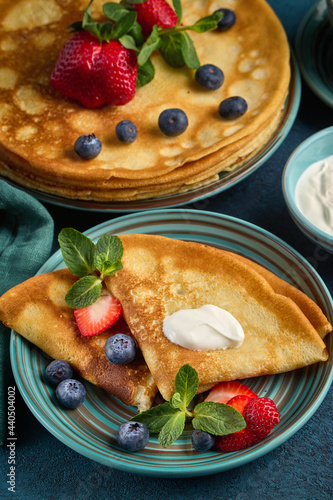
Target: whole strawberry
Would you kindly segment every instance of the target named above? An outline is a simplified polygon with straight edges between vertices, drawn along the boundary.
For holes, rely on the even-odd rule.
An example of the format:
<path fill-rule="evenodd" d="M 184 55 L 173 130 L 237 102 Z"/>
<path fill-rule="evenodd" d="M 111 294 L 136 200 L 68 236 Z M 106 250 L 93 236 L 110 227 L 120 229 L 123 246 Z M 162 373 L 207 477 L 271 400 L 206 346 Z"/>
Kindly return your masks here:
<path fill-rule="evenodd" d="M 214 445 L 214 449 L 225 452 L 232 452 L 247 448 L 263 440 L 280 421 L 280 415 L 273 401 L 268 398 L 260 397 L 249 398 L 246 396 L 236 396 L 227 403 L 241 412 L 246 422 L 246 428 L 238 432 L 223 436 L 218 436 Z M 243 398 L 243 404 L 241 404 L 240 398 Z"/>
<path fill-rule="evenodd" d="M 100 42 L 97 37 L 86 31 L 79 31 L 66 43 L 60 54 L 51 76 L 51 84 L 54 88 L 65 96 L 78 101 L 87 108 L 95 108 L 107 105 L 123 105 L 132 100 L 135 94 L 137 73 L 137 60 L 135 51 L 127 49 L 117 40 L 105 41 Z"/>
<path fill-rule="evenodd" d="M 150 34 L 154 25 L 163 28 L 170 28 L 176 26 L 178 22 L 178 19 L 176 14 L 172 7 L 164 0 L 147 0 L 140 4 L 132 4 L 132 7 L 134 7 L 137 13 L 137 21 L 141 26 L 143 35 L 146 36 Z"/>

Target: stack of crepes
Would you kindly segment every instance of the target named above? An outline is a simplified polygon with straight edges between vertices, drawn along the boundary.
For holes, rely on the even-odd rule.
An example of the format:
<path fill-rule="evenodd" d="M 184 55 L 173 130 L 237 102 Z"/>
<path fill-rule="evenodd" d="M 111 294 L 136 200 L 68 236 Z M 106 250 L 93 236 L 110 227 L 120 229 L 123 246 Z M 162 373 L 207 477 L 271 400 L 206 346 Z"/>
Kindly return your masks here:
<path fill-rule="evenodd" d="M 278 127 L 288 94 L 290 75 L 290 55 L 286 35 L 277 17 L 265 0 L 244 0 L 222 1 L 183 0 L 183 24 L 189 25 L 222 7 L 233 8 L 238 22 L 227 32 L 214 31 L 201 34 L 189 32 L 197 51 L 201 64 L 214 64 L 222 69 L 225 79 L 221 88 L 214 91 L 204 90 L 195 80 L 194 71 L 187 68 L 172 69 L 157 52 L 151 56 L 156 72 L 153 82 L 137 90 L 135 98 L 125 106 L 118 107 L 108 106 L 95 110 L 89 110 L 57 93 L 50 87 L 50 76 L 61 49 L 70 36 L 66 27 L 82 18 L 82 10 L 87 6 L 75 0 L 60 2 L 53 0 L 14 0 L 10 2 L 0 0 L 0 99 L 1 103 L 0 118 L 0 175 L 28 188 L 71 199 L 105 201 L 137 200 L 192 190 L 216 181 L 220 173 L 238 168 L 258 153 Z M 189 125 L 186 131 L 177 137 L 164 137 L 158 127 L 158 115 L 166 108 L 181 108 L 188 115 Z M 102 153 L 92 161 L 84 161 L 75 154 L 73 146 L 79 135 L 95 133 L 102 143 Z M 237 95 L 242 97 L 248 102 L 248 111 L 238 119 L 229 121 L 219 117 L 218 106 L 223 99 Z M 115 136 L 115 126 L 122 120 L 132 120 L 138 128 L 138 139 L 130 145 L 121 144 Z M 101 0 L 95 0 L 91 7 L 94 19 L 103 19 Z"/>
<path fill-rule="evenodd" d="M 93 337 L 82 337 L 76 325 L 73 311 L 65 304 L 65 294 L 77 278 L 65 269 L 37 276 L 13 288 L 0 297 L 0 320 L 54 358 L 67 360 L 81 376 L 119 398 L 127 405 L 134 405 L 143 410 L 150 407 L 158 390 L 167 401 L 173 395 L 175 376 L 182 365 L 189 363 L 199 374 L 199 392 L 203 392 L 219 382 L 286 372 L 327 360 L 328 354 L 323 338 L 332 331 L 332 326 L 318 305 L 301 291 L 282 280 L 263 267 L 237 254 L 200 244 L 151 235 L 128 234 L 120 236 L 124 246 L 123 268 L 112 276 L 106 278 L 106 286 L 121 303 L 123 311 L 123 319 L 108 330 Z M 240 347 L 206 351 L 187 349 L 172 342 L 163 334 L 163 320 L 177 310 L 198 308 L 206 304 L 212 304 L 228 311 L 238 320 L 244 330 L 245 338 Z M 134 362 L 126 365 L 115 365 L 107 360 L 104 350 L 106 339 L 119 331 L 134 336 L 140 350 Z"/>

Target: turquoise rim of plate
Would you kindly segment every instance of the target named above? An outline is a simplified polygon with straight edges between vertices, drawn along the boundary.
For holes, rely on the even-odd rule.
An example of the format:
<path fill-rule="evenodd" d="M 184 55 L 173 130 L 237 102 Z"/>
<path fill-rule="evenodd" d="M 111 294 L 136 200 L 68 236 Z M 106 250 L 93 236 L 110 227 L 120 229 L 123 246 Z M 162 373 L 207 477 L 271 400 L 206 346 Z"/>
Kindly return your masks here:
<path fill-rule="evenodd" d="M 295 189 L 299 174 L 294 173 L 294 163 L 295 159 L 315 144 L 319 140 L 324 140 L 330 136 L 331 136 L 331 144 L 333 144 L 333 125 L 312 135 L 306 139 L 292 152 L 285 165 L 282 175 L 282 190 L 288 208 L 295 222 L 300 225 L 306 234 L 316 242 L 325 244 L 333 250 L 333 237 L 318 228 L 308 220 L 298 208 L 295 201 Z M 333 154 L 333 146 L 332 146 L 329 154 L 322 152 L 317 148 L 315 158 L 309 158 L 307 166 L 314 162 L 323 159 L 328 156 Z M 305 167 L 300 174 L 307 168 Z"/>
<path fill-rule="evenodd" d="M 3 179 L 16 187 L 29 193 L 42 201 L 58 206 L 87 211 L 93 211 L 119 214 L 128 213 L 133 213 L 141 211 L 163 209 L 167 209 L 184 206 L 189 203 L 199 202 L 208 198 L 219 194 L 242 181 L 266 162 L 276 151 L 281 145 L 289 133 L 294 123 L 299 109 L 301 97 L 301 78 L 296 56 L 290 47 L 291 81 L 285 107 L 280 123 L 276 130 L 271 137 L 263 147 L 256 155 L 243 165 L 229 172 L 220 174 L 219 179 L 208 185 L 188 192 L 158 197 L 146 200 L 138 200 L 131 202 L 100 202 L 73 200 L 63 198 L 23 187 L 7 179 Z"/>
<path fill-rule="evenodd" d="M 328 54 L 321 54 L 325 51 L 324 42 L 329 40 L 331 49 L 330 53 L 333 58 L 333 29 L 329 24 L 326 4 L 326 0 L 319 0 L 311 7 L 302 20 L 297 31 L 295 43 L 296 54 L 301 72 L 307 84 L 314 93 L 325 103 L 329 106 L 333 108 L 333 82 L 331 88 L 329 88 L 329 80 L 326 74 L 327 69 L 324 66 L 325 58 Z M 321 42 L 318 47 L 315 42 L 318 37 L 319 30 L 321 34 Z M 318 56 L 318 51 L 320 51 L 319 55 L 324 57 L 324 62 Z"/>
<path fill-rule="evenodd" d="M 23 398 L 34 415 L 55 437 L 74 450 L 95 461 L 120 470 L 142 475 L 161 477 L 187 477 L 213 474 L 243 465 L 259 458 L 282 444 L 303 426 L 320 406 L 332 382 L 333 374 L 331 361 L 283 374 L 252 379 L 245 381 L 256 393 L 273 398 L 282 414 L 281 422 L 265 440 L 252 448 L 228 454 L 209 452 L 200 453 L 192 450 L 189 430 L 167 450 L 162 449 L 154 437 L 145 449 L 135 454 L 130 454 L 119 449 L 111 434 L 115 434 L 117 425 L 133 414 L 134 409 L 127 407 L 90 384 L 86 384 L 88 397 L 82 407 L 69 413 L 56 405 L 52 391 L 42 380 L 42 374 L 47 362 L 40 351 L 12 331 L 11 340 L 11 359 L 14 376 Z M 206 243 L 238 252 L 266 266 L 292 283 L 298 285 L 321 305 L 329 318 L 333 319 L 333 306 L 332 299 L 322 279 L 302 256 L 276 236 L 252 224 L 229 216 L 196 210 L 172 209 L 164 212 L 158 210 L 123 216 L 98 225 L 84 233 L 95 241 L 106 232 L 114 234 L 145 232 Z M 41 268 L 37 274 L 65 267 L 59 250 Z M 328 340 L 328 350 L 332 351 L 331 336 Z"/>

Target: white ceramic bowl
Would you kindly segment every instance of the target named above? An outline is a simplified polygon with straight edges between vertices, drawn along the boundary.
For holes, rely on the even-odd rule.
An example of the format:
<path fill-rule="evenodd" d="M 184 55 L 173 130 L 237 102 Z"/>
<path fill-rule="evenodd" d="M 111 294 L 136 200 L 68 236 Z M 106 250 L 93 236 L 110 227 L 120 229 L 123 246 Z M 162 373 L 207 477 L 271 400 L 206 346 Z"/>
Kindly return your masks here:
<path fill-rule="evenodd" d="M 299 209 L 296 204 L 295 197 L 295 190 L 297 182 L 301 175 L 310 165 L 327 157 L 333 155 L 333 127 L 329 127 L 311 136 L 298 146 L 291 155 L 285 165 L 282 177 L 282 185 L 283 195 L 290 214 L 295 223 L 303 232 L 308 237 L 313 241 L 333 254 L 333 237 L 325 232 L 319 229 L 306 218 Z"/>

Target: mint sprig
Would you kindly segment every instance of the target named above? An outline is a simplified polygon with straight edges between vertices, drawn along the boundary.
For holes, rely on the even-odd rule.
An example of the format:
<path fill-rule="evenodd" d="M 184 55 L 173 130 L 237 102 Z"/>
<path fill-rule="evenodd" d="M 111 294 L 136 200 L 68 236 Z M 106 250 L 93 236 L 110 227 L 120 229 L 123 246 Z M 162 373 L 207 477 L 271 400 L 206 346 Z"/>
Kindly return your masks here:
<path fill-rule="evenodd" d="M 122 268 L 123 244 L 118 236 L 106 234 L 99 239 L 96 245 L 85 235 L 73 228 L 63 228 L 58 235 L 58 240 L 65 264 L 74 275 L 81 278 L 74 283 L 67 293 L 65 297 L 66 304 L 72 308 L 80 308 L 88 306 L 95 302 L 100 297 L 103 286 L 103 281 L 106 276 L 111 275 Z"/>
<path fill-rule="evenodd" d="M 175 392 L 170 401 L 160 404 L 133 417 L 132 420 L 140 422 L 146 425 L 152 434 L 158 434 L 158 438 L 161 445 L 165 448 L 172 444 L 182 433 L 187 419 L 192 419 L 192 424 L 195 429 L 201 430 L 214 435 L 225 435 L 240 431 L 246 427 L 246 423 L 242 415 L 230 405 L 210 401 L 197 404 L 192 411 L 187 408 L 197 392 L 199 385 L 199 378 L 196 370 L 187 364 L 180 368 L 175 379 Z"/>

